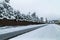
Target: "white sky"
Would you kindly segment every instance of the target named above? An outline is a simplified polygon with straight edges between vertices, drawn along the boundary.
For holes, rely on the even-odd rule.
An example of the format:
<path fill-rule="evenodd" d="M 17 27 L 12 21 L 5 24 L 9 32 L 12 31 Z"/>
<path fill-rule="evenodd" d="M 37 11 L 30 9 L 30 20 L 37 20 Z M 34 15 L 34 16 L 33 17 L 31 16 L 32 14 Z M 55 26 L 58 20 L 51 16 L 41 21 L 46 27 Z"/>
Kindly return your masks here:
<path fill-rule="evenodd" d="M 28 14 L 29 10 L 32 14 L 32 12 L 36 12 L 39 17 L 47 17 L 49 19 L 59 19 L 60 13 L 60 0 L 10 0 L 10 3 L 13 8 L 19 10 L 23 13 Z"/>

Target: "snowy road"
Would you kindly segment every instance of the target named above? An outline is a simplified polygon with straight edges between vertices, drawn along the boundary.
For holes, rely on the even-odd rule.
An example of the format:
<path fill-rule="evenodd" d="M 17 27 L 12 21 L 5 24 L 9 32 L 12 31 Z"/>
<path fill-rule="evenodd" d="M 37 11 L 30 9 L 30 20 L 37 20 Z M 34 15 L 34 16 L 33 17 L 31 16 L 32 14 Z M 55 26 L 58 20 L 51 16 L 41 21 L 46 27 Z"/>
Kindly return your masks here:
<path fill-rule="evenodd" d="M 4 40 L 9 39 L 22 34 L 35 30 L 41 27 L 43 27 L 47 25 L 48 24 L 40 24 L 42 25 L 38 24 L 40 25 L 33 25 L 23 26 L 19 27 L 21 26 L 17 27 L 13 27 L 5 28 L 5 27 L 0 29 L 0 40 Z"/>
<path fill-rule="evenodd" d="M 30 32 L 16 37 L 9 40 L 60 40 L 60 26 L 55 24 L 49 24 L 49 25 L 38 29 Z"/>

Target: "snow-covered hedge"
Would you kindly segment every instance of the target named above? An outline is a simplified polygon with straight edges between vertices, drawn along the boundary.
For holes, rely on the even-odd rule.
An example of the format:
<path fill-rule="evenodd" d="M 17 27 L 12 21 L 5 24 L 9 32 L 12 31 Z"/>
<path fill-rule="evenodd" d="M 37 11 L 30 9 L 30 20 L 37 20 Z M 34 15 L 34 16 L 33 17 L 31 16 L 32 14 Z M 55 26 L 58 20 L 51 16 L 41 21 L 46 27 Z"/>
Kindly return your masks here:
<path fill-rule="evenodd" d="M 0 3 L 0 19 L 5 19 L 3 18 L 10 19 L 14 19 L 23 21 L 27 21 L 38 22 L 40 21 L 38 17 L 37 18 L 35 11 L 33 14 L 29 15 L 21 14 L 20 11 L 17 11 L 12 8 L 9 4 L 9 1 L 11 0 L 1 0 Z"/>

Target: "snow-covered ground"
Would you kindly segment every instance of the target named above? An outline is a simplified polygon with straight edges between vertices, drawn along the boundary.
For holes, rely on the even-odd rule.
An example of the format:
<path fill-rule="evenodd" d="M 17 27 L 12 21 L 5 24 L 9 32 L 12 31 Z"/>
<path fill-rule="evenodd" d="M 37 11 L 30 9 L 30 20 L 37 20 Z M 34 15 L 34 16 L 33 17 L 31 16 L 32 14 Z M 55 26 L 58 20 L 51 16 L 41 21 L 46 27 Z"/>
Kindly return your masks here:
<path fill-rule="evenodd" d="M 24 26 L 20 26 L 14 27 L 16 26 L 12 27 L 14 26 L 10 26 L 8 27 L 9 26 L 1 27 L 0 28 L 0 35 L 12 32 L 22 30 L 35 27 L 45 25 L 47 24 L 40 24 L 38 25 L 32 25 Z"/>
<path fill-rule="evenodd" d="M 42 28 L 40 28 L 36 30 L 30 32 L 16 37 L 9 40 L 60 40 L 60 26 L 55 24 L 49 24 L 49 25 Z"/>

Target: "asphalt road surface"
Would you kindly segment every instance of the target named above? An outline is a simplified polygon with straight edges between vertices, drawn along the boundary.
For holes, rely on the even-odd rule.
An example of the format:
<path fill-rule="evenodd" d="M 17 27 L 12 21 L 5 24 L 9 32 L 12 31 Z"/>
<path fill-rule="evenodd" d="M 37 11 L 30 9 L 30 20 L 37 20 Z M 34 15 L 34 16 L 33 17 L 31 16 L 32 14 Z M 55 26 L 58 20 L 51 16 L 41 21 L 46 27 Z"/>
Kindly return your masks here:
<path fill-rule="evenodd" d="M 21 35 L 28 32 L 35 30 L 42 27 L 47 26 L 45 25 L 39 25 L 41 26 L 31 27 L 23 27 L 22 30 L 21 29 L 20 31 L 21 27 L 17 27 L 17 29 L 15 29 L 15 28 L 11 30 L 14 32 L 10 32 L 11 28 L 9 29 L 3 30 L 5 29 L 1 30 L 0 29 L 1 34 L 0 32 L 0 40 L 7 40 L 15 37 L 19 35 Z M 17 32 L 17 30 L 18 30 L 18 31 Z"/>

